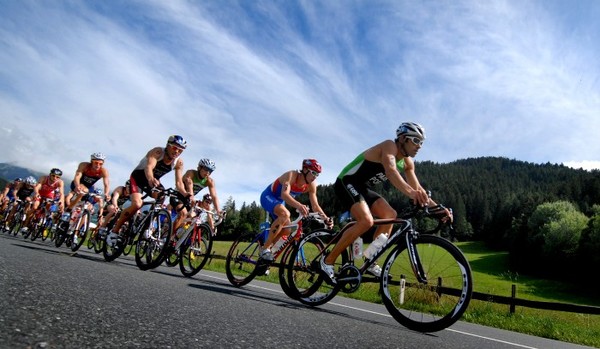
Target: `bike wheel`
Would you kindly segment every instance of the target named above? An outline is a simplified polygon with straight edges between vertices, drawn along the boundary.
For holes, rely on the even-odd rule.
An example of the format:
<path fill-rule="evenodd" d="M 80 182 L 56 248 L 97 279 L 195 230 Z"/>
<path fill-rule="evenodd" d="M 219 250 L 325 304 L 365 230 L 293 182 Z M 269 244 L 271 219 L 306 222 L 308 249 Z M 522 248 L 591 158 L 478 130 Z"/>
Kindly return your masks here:
<path fill-rule="evenodd" d="M 169 246 L 172 227 L 171 216 L 169 211 L 162 209 L 151 214 L 153 215 L 143 233 L 139 237 L 135 252 L 135 258 L 138 268 L 142 270 L 146 270 L 158 267 L 164 259 Z"/>
<path fill-rule="evenodd" d="M 32 221 L 31 227 L 32 231 L 30 237 L 31 241 L 35 241 L 37 238 L 41 236 L 44 230 L 45 226 L 45 222 L 46 212 L 45 208 L 40 211 L 36 212 Z"/>
<path fill-rule="evenodd" d="M 88 210 L 84 210 L 77 219 L 77 223 L 74 230 L 72 235 L 71 250 L 74 252 L 78 250 L 82 246 L 86 238 L 89 225 L 90 214 Z"/>
<path fill-rule="evenodd" d="M 133 227 L 133 223 L 134 219 L 133 217 L 128 220 L 130 221 L 125 222 L 122 229 L 123 230 L 127 232 L 126 236 L 127 236 L 126 242 L 123 251 L 123 255 L 127 256 L 128 255 L 133 251 L 137 243 L 137 238 L 136 240 L 137 235 L 131 230 L 129 228 L 130 226 Z"/>
<path fill-rule="evenodd" d="M 388 256 L 385 262 L 380 283 L 382 291 L 382 299 L 385 306 L 394 319 L 407 328 L 421 332 L 434 332 L 447 328 L 458 320 L 467 308 L 472 295 L 472 279 L 471 270 L 467 260 L 458 248 L 446 239 L 431 235 L 420 235 L 413 243 L 427 280 L 422 282 L 416 277 L 411 264 L 406 242 L 399 244 Z"/>
<path fill-rule="evenodd" d="M 52 223 L 53 225 L 52 220 L 50 216 L 46 216 L 44 220 L 44 224 L 41 229 L 42 229 L 41 238 L 42 241 L 46 241 L 51 235 Z"/>
<path fill-rule="evenodd" d="M 228 252 L 225 265 L 227 278 L 234 286 L 239 287 L 247 284 L 255 278 L 257 274 L 256 267 L 259 257 L 261 247 L 256 233 L 246 233 L 242 235 L 233 243 Z"/>
<path fill-rule="evenodd" d="M 289 285 L 287 281 L 288 270 L 289 264 L 289 259 L 293 251 L 293 244 L 289 244 L 283 252 L 281 257 L 280 266 L 278 270 L 278 275 L 280 284 L 283 291 L 287 296 L 293 299 L 297 299 L 298 296 L 297 293 L 293 292 Z"/>
<path fill-rule="evenodd" d="M 288 271 L 287 281 L 294 298 L 305 304 L 312 306 L 318 306 L 324 304 L 335 297 L 342 287 L 339 285 L 331 285 L 326 282 L 321 272 L 319 263 L 325 247 L 328 243 L 335 235 L 334 231 L 327 229 L 319 229 L 306 236 L 294 247 L 288 260 Z M 344 250 L 337 259 L 335 265 L 336 273 L 349 261 L 348 250 Z"/>
<path fill-rule="evenodd" d="M 180 249 L 180 255 L 179 266 L 182 274 L 187 277 L 191 277 L 197 274 L 204 266 L 208 260 L 212 250 L 212 231 L 207 224 L 199 224 L 201 225 L 196 225 L 188 238 L 182 245 Z"/>
<path fill-rule="evenodd" d="M 22 226 L 23 220 L 23 214 L 22 210 L 18 210 L 15 214 L 11 223 L 11 226 L 9 231 L 14 235 L 12 236 L 17 236 Z"/>

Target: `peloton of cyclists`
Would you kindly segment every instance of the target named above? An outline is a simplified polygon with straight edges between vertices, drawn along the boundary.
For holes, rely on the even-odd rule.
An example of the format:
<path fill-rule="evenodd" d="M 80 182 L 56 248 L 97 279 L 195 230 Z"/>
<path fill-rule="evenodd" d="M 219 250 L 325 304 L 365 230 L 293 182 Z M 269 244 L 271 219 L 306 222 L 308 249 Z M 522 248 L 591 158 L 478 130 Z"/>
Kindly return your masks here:
<path fill-rule="evenodd" d="M 290 229 L 282 229 L 282 227 L 291 223 L 290 219 L 291 215 L 285 205 L 287 204 L 299 211 L 299 215 L 307 216 L 309 212 L 309 207 L 296 200 L 295 197 L 303 193 L 308 193 L 308 195 L 312 210 L 321 214 L 329 227 L 333 226 L 332 220 L 328 218 L 318 203 L 317 194 L 317 185 L 315 181 L 323 169 L 316 159 L 306 159 L 302 161 L 301 170 L 291 170 L 284 173 L 280 176 L 263 191 L 261 195 L 261 205 L 270 215 L 272 222 L 268 237 L 266 240 L 259 258 L 266 262 L 272 262 L 274 258 L 271 249 L 273 243 L 283 236 L 289 235 Z"/>
<path fill-rule="evenodd" d="M 175 176 L 175 185 L 177 190 L 181 192 L 186 192 L 182 182 L 183 170 L 183 161 L 180 156 L 187 146 L 187 141 L 182 137 L 178 135 L 173 135 L 168 138 L 166 146 L 152 148 L 142 159 L 130 175 L 131 192 L 130 199 L 131 205 L 122 211 L 117 222 L 110 233 L 107 237 L 106 242 L 109 246 L 114 247 L 120 237 L 118 233 L 122 225 L 142 207 L 142 198 L 144 192 L 150 195 L 153 194 L 151 189 L 157 187 L 162 187 L 160 180 L 161 177 L 174 170 Z"/>
<path fill-rule="evenodd" d="M 32 213 L 37 210 L 42 200 L 49 199 L 53 201 L 58 199 L 60 212 L 64 207 L 64 183 L 61 177 L 63 173 L 60 169 L 56 168 L 50 169 L 49 175 L 41 176 L 34 188 L 34 197 L 35 199 L 31 208 L 27 212 L 27 217 L 24 226 L 27 226 L 32 217 Z M 50 209 L 52 202 L 47 202 L 47 209 Z"/>
<path fill-rule="evenodd" d="M 28 176 L 13 189 L 13 194 L 14 198 L 23 201 L 25 206 L 24 212 L 27 214 L 33 200 L 34 188 L 38 181 L 32 176 Z M 7 221 L 11 223 L 16 213 L 18 205 L 14 205 L 10 213 Z M 22 232 L 28 231 L 25 225 L 25 223 L 21 229 Z"/>
<path fill-rule="evenodd" d="M 106 206 L 103 212 L 103 216 L 99 226 L 100 229 L 106 228 L 108 224 L 114 217 L 123 206 L 126 202 L 130 200 L 131 188 L 130 180 L 127 180 L 125 185 L 116 187 L 113 191 L 111 195 L 111 200 Z"/>

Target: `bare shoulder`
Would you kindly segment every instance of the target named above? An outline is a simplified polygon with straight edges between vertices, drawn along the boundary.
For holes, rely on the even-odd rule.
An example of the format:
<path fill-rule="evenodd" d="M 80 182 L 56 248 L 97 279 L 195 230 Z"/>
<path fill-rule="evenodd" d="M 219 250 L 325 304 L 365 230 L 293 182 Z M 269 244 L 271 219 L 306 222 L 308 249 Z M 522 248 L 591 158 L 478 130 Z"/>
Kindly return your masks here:
<path fill-rule="evenodd" d="M 147 154 L 148 157 L 153 157 L 157 159 L 163 156 L 164 152 L 164 149 L 161 147 L 154 147 L 156 148 L 152 148 Z"/>
<path fill-rule="evenodd" d="M 389 154 L 393 155 L 397 153 L 395 142 L 392 140 L 385 140 L 368 149 L 364 152 L 364 156 L 366 160 L 377 162 L 381 161 L 383 155 Z"/>

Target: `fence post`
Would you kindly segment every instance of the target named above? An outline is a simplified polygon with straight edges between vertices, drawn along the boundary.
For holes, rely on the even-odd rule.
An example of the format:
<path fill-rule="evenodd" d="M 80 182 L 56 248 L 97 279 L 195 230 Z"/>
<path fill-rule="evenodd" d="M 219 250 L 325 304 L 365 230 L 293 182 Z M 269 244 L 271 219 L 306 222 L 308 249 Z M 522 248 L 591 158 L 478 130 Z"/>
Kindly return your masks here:
<path fill-rule="evenodd" d="M 516 290 L 516 286 L 514 283 L 512 286 L 512 290 L 510 308 L 510 312 L 511 314 L 515 313 L 515 308 Z"/>

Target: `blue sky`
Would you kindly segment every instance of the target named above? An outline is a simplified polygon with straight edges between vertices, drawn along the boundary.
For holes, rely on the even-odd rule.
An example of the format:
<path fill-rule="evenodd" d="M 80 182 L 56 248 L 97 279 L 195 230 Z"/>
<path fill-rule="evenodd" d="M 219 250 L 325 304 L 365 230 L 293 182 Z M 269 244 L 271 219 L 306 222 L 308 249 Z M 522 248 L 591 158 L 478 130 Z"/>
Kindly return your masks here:
<path fill-rule="evenodd" d="M 214 175 L 222 203 L 231 195 L 237 203 L 259 201 L 260 192 L 283 171 L 298 168 L 303 158 L 317 158 L 325 168 L 319 182 L 328 185 L 348 162 L 369 146 L 394 137 L 397 126 L 404 121 L 420 122 L 427 130 L 427 140 L 416 159 L 444 163 L 471 157 L 500 156 L 535 163 L 563 163 L 572 167 L 600 168 L 600 62 L 600 1 L 534 1 L 230 1 L 226 0 L 182 1 L 26 1 L 0 0 L 0 149 L 0 162 L 13 162 L 42 172 L 57 166 L 70 174 L 95 151 L 107 153 L 113 187 L 124 182 L 133 168 L 152 146 L 163 146 L 170 134 L 182 134 L 190 146 L 182 155 L 187 168 L 194 168 L 200 158 L 210 157 L 218 164 Z M 172 186 L 172 177 L 165 177 L 164 184 Z"/>

